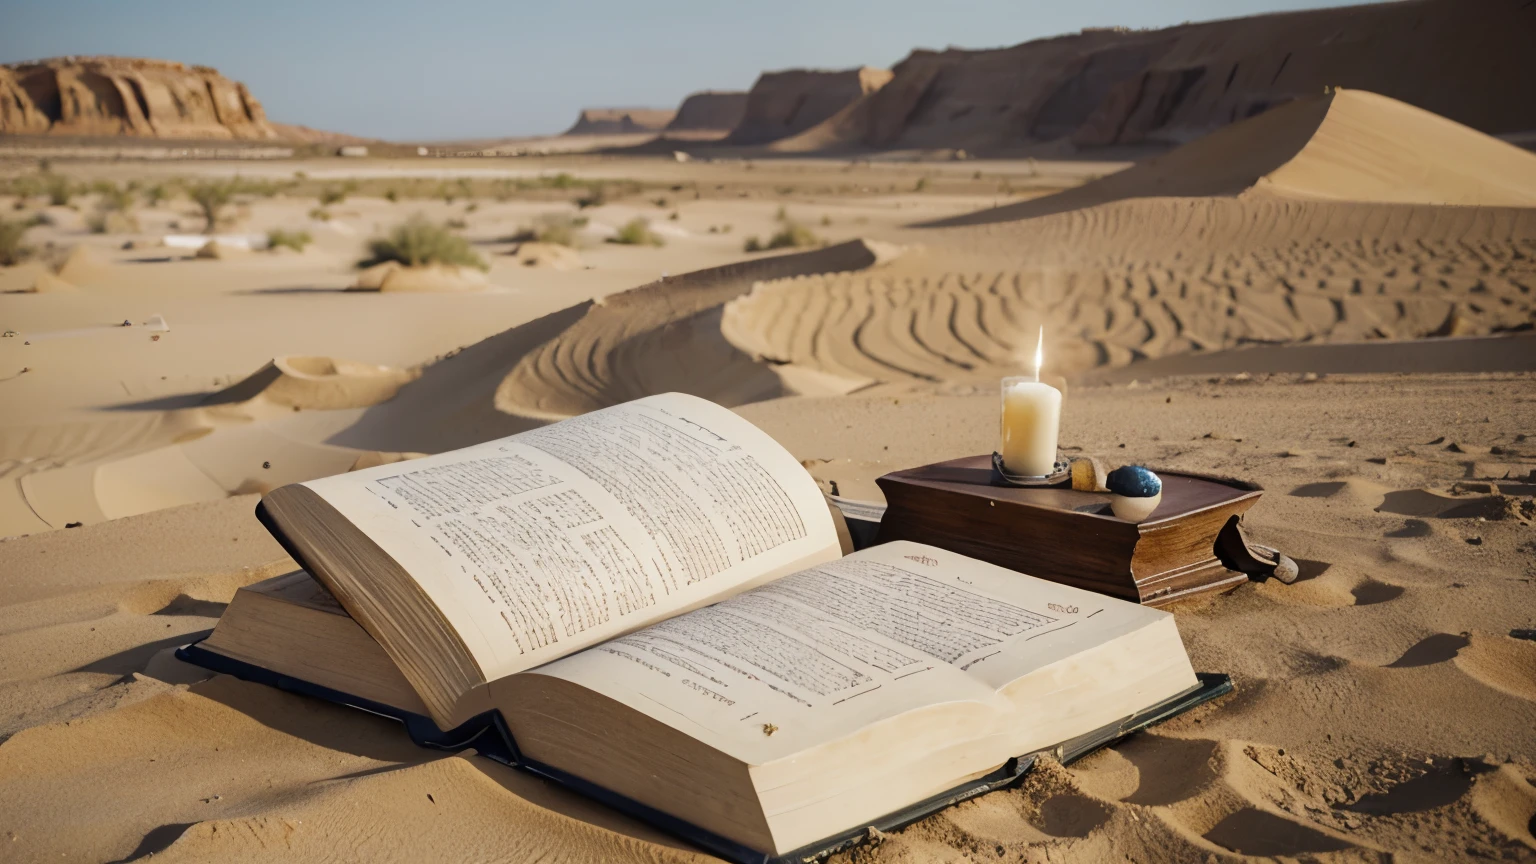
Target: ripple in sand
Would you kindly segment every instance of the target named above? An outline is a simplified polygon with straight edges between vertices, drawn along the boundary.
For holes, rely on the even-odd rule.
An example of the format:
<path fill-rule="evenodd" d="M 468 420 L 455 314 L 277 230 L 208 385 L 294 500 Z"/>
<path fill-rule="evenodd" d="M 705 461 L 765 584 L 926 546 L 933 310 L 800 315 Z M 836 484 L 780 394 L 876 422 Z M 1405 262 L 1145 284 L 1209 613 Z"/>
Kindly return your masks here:
<path fill-rule="evenodd" d="M 1473 810 L 1492 827 L 1503 835 L 1532 849 L 1536 849 L 1536 790 L 1514 765 L 1505 765 L 1477 779 L 1470 797 Z"/>
<path fill-rule="evenodd" d="M 1456 666 L 1476 680 L 1499 691 L 1528 700 L 1536 701 L 1536 642 L 1474 631 L 1469 642 L 1455 657 Z"/>
<path fill-rule="evenodd" d="M 1476 777 L 1491 770 L 1489 766 L 1457 758 L 1440 760 L 1419 776 L 1396 784 L 1382 792 L 1363 796 L 1352 804 L 1340 808 L 1363 814 L 1384 815 L 1428 811 L 1449 805 L 1461 799 L 1472 787 Z"/>
<path fill-rule="evenodd" d="M 1238 810 L 1225 818 L 1203 835 L 1206 840 L 1243 855 L 1268 856 L 1288 856 L 1352 849 L 1356 845 L 1345 839 L 1259 809 L 1250 807 Z"/>
<path fill-rule="evenodd" d="M 1135 766 L 1139 779 L 1135 790 L 1123 799 L 1126 803 L 1153 806 L 1169 805 L 1191 798 L 1218 778 L 1217 766 L 1219 745 L 1214 741 L 1203 739 L 1186 740 L 1143 733 L 1114 748 L 1118 753 Z"/>
<path fill-rule="evenodd" d="M 1046 833 L 1055 837 L 1084 837 L 1108 821 L 1113 813 L 1112 809 L 1104 803 L 1082 795 L 1068 793 L 1055 795 L 1043 802 L 1040 808 L 1039 828 Z"/>
<path fill-rule="evenodd" d="M 1462 649 L 1470 643 L 1467 635 L 1439 633 L 1423 639 L 1411 647 L 1394 662 L 1387 664 L 1385 668 L 1412 668 L 1437 664 L 1454 659 Z"/>
<path fill-rule="evenodd" d="M 1370 579 L 1366 579 L 1351 590 L 1356 605 L 1364 606 L 1387 602 L 1398 598 L 1404 594 L 1406 589 L 1401 586 L 1391 584 Z"/>

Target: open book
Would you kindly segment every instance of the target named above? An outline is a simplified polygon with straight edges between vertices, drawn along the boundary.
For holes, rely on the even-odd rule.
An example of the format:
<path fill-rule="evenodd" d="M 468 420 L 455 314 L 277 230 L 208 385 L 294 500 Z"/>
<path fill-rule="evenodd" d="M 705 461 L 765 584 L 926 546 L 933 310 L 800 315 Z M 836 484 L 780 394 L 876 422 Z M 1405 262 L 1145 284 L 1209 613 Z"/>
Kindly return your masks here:
<path fill-rule="evenodd" d="M 775 856 L 801 850 L 996 773 L 1019 755 L 1037 752 L 1188 700 L 1200 690 L 1170 614 L 1020 574 L 933 547 L 897 541 L 842 557 L 834 517 L 810 476 L 772 439 L 731 412 L 695 397 L 667 393 L 476 447 L 274 490 L 261 503 L 262 519 L 328 592 L 300 572 L 241 590 L 200 650 L 404 714 L 427 714 L 443 731 L 491 715 L 520 763 L 720 841 L 713 846 Z"/>

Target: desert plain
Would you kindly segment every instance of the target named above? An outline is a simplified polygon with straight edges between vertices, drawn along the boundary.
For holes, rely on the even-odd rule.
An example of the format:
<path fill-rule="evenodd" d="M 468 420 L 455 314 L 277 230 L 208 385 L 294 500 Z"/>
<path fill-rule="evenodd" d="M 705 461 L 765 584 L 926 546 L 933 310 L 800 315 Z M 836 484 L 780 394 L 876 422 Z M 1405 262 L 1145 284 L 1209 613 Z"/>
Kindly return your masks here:
<path fill-rule="evenodd" d="M 1061 441 L 1069 455 L 1251 479 L 1267 490 L 1244 522 L 1249 536 L 1298 562 L 1296 582 L 1262 581 L 1170 605 L 1196 669 L 1231 674 L 1235 693 L 1067 766 L 1044 761 L 1019 787 L 974 799 L 841 855 L 849 861 L 1536 861 L 1536 154 L 1391 97 L 1345 87 L 1289 101 L 1171 148 L 979 159 L 955 152 L 853 157 L 784 152 L 599 148 L 501 158 L 403 155 L 235 160 L 5 158 L 0 214 L 29 221 L 30 260 L 0 269 L 0 855 L 4 861 L 287 860 L 710 861 L 683 842 L 478 756 L 417 750 L 392 722 L 185 666 L 171 652 L 210 631 L 235 589 L 296 567 L 251 515 L 259 493 L 292 482 L 476 443 L 652 393 L 681 389 L 731 406 L 785 445 L 830 492 L 873 499 L 879 474 L 995 447 L 998 378 L 1024 367 L 1042 327 L 1048 375 L 1066 390 Z M 370 243 L 413 217 L 446 228 L 485 265 L 406 275 L 358 269 Z M 232 184 L 213 243 L 187 189 Z M 111 193 L 128 187 L 156 199 L 112 210 Z M 302 248 L 262 248 L 274 232 L 309 235 Z M 57 204 L 36 190 L 61 178 L 77 192 Z M 132 219 L 98 231 L 108 210 Z"/>

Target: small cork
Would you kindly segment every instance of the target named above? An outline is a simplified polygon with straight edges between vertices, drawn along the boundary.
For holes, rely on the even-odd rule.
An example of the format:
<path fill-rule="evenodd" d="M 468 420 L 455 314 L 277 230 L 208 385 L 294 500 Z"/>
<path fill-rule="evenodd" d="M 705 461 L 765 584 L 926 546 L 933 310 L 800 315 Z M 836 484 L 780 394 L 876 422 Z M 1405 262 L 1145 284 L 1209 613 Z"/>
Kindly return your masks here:
<path fill-rule="evenodd" d="M 1071 462 L 1071 485 L 1075 491 L 1101 492 L 1106 490 L 1107 471 L 1104 463 L 1096 457 L 1085 457 L 1074 457 Z"/>

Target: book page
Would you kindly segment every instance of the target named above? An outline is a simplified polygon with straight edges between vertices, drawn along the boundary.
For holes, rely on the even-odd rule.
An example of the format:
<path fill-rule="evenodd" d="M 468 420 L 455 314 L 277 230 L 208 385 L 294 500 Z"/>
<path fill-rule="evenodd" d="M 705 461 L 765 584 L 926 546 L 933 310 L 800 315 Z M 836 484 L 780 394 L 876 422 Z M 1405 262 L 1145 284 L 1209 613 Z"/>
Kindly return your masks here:
<path fill-rule="evenodd" d="M 901 541 L 877 546 L 782 578 L 730 599 L 600 645 L 534 671 L 570 680 L 615 699 L 752 764 L 761 764 L 862 730 L 872 724 L 916 709 L 957 701 L 982 703 L 1001 716 L 1011 708 L 996 692 L 1015 678 L 1167 617 L 1168 613 L 1023 575 L 925 545 Z M 990 734 L 985 730 L 967 728 L 965 734 Z"/>
<path fill-rule="evenodd" d="M 814 562 L 836 557 L 839 550 L 832 518 L 812 477 L 769 436 L 728 410 L 696 397 L 669 393 L 582 415 L 553 425 L 458 451 L 306 483 L 369 536 L 416 579 L 462 637 L 489 681 L 526 669 Z"/>

